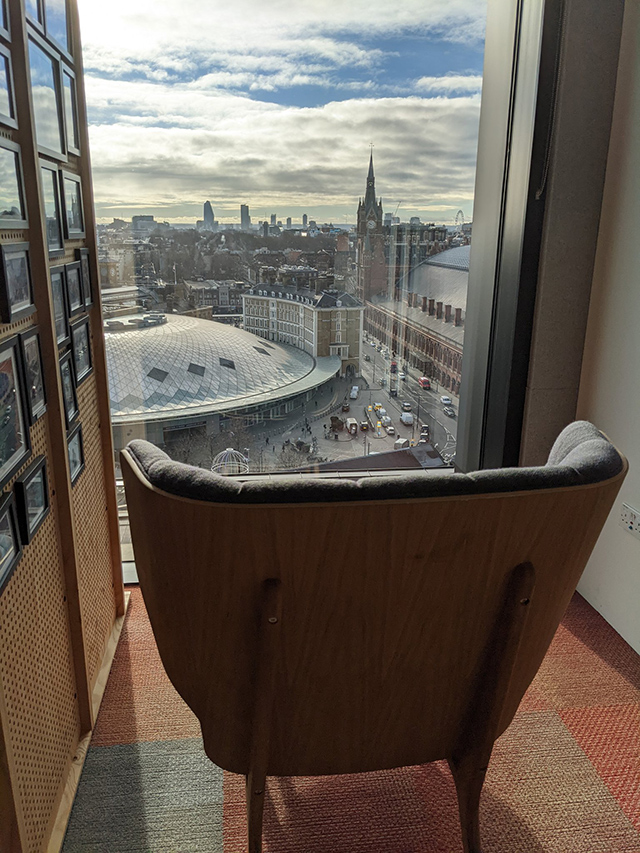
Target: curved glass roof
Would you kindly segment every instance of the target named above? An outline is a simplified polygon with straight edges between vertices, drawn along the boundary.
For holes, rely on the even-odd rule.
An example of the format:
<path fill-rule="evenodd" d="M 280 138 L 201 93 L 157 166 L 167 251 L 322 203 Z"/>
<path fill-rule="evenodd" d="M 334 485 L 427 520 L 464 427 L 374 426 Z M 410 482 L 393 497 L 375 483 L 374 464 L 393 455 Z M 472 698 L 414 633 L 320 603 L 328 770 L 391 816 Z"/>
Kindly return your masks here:
<path fill-rule="evenodd" d="M 173 417 L 229 411 L 267 403 L 311 389 L 332 377 L 341 367 L 340 357 L 316 359 L 299 349 L 281 344 L 276 344 L 229 325 L 182 315 L 167 315 L 165 323 L 140 328 L 135 325 L 143 319 L 140 315 L 118 318 L 118 323 L 105 325 L 105 336 L 111 410 L 114 423 L 148 420 L 163 420 Z"/>

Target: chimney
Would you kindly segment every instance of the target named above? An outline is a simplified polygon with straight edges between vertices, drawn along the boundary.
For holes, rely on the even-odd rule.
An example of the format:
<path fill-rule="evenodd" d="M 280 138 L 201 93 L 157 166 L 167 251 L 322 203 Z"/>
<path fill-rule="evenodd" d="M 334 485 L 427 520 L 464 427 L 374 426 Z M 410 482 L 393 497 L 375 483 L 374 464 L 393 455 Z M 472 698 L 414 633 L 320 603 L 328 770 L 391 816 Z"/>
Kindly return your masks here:
<path fill-rule="evenodd" d="M 449 323 L 451 320 L 452 311 L 452 307 L 449 303 L 448 305 L 445 305 L 445 322 Z"/>
<path fill-rule="evenodd" d="M 428 311 L 429 315 L 434 315 L 435 311 L 435 301 L 433 298 L 429 298 L 428 301 Z"/>
<path fill-rule="evenodd" d="M 422 311 L 425 312 L 427 311 L 427 304 L 428 302 L 427 297 L 422 296 Z"/>
<path fill-rule="evenodd" d="M 441 319 L 442 317 L 443 302 L 439 300 L 436 304 L 436 315 L 437 319 Z"/>
<path fill-rule="evenodd" d="M 460 326 L 462 322 L 461 315 L 462 308 L 456 308 L 455 310 L 455 314 L 454 325 L 456 326 Z"/>

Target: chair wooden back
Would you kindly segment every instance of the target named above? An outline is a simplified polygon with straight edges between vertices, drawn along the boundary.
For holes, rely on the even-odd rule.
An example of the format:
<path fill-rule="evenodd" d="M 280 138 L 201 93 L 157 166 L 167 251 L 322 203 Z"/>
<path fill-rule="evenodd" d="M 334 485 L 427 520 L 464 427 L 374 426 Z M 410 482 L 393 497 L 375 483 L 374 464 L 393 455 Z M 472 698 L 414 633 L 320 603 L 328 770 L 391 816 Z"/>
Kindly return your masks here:
<path fill-rule="evenodd" d="M 266 773 L 277 775 L 346 773 L 417 764 L 452 756 L 487 664 L 507 587 L 516 565 L 531 563 L 535 574 L 535 585 L 496 725 L 496 736 L 508 726 L 555 633 L 627 470 L 599 483 L 528 491 L 410 499 L 267 504 L 221 503 L 181 497 L 153 486 L 129 450 L 122 452 L 122 465 L 138 574 L 161 657 L 172 683 L 200 720 L 207 755 L 220 766 L 233 772 L 248 773 L 256 705 L 264 679 L 257 668 L 261 654 L 260 621 L 267 579 L 279 579 L 279 636 L 273 653 L 273 702 Z"/>

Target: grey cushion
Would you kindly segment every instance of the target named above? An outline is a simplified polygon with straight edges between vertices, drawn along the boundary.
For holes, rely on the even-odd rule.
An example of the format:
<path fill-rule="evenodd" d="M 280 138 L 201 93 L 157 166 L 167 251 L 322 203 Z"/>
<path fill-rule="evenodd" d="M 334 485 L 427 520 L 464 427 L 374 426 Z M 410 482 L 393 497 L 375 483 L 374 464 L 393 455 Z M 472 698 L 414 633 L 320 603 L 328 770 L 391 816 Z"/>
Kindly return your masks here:
<path fill-rule="evenodd" d="M 411 472 L 385 477 L 367 476 L 360 479 L 314 479 L 312 475 L 286 475 L 243 481 L 230 477 L 224 477 L 204 469 L 173 461 L 161 450 L 146 441 L 134 440 L 128 446 L 131 455 L 152 485 L 172 494 L 193 499 L 227 503 L 286 503 L 420 498 L 503 492 L 579 485 L 611 478 L 622 470 L 622 459 L 614 447 L 592 424 L 583 421 L 574 423 L 565 428 L 556 441 L 545 466 L 476 471 L 469 474 L 455 473 L 449 469 Z"/>

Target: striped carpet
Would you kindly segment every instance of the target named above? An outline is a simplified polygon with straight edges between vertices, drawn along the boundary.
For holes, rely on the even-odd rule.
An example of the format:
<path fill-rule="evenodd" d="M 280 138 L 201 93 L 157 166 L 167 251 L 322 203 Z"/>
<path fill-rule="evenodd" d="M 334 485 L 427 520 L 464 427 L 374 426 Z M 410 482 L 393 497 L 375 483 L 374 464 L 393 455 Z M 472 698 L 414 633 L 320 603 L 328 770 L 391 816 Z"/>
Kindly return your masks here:
<path fill-rule="evenodd" d="M 510 728 L 496 744 L 483 793 L 481 817 L 485 853 L 640 853 L 640 658 L 580 596 L 576 595 L 547 655 Z M 86 761 L 64 843 L 63 853 L 143 853 L 240 853 L 246 849 L 244 778 L 222 771 L 207 760 L 202 749 L 197 721 L 174 691 L 163 671 L 138 588 L 132 592 L 129 610 Z M 455 791 L 445 762 L 354 776 L 270 779 L 265 809 L 264 848 L 273 853 L 461 853 Z"/>

